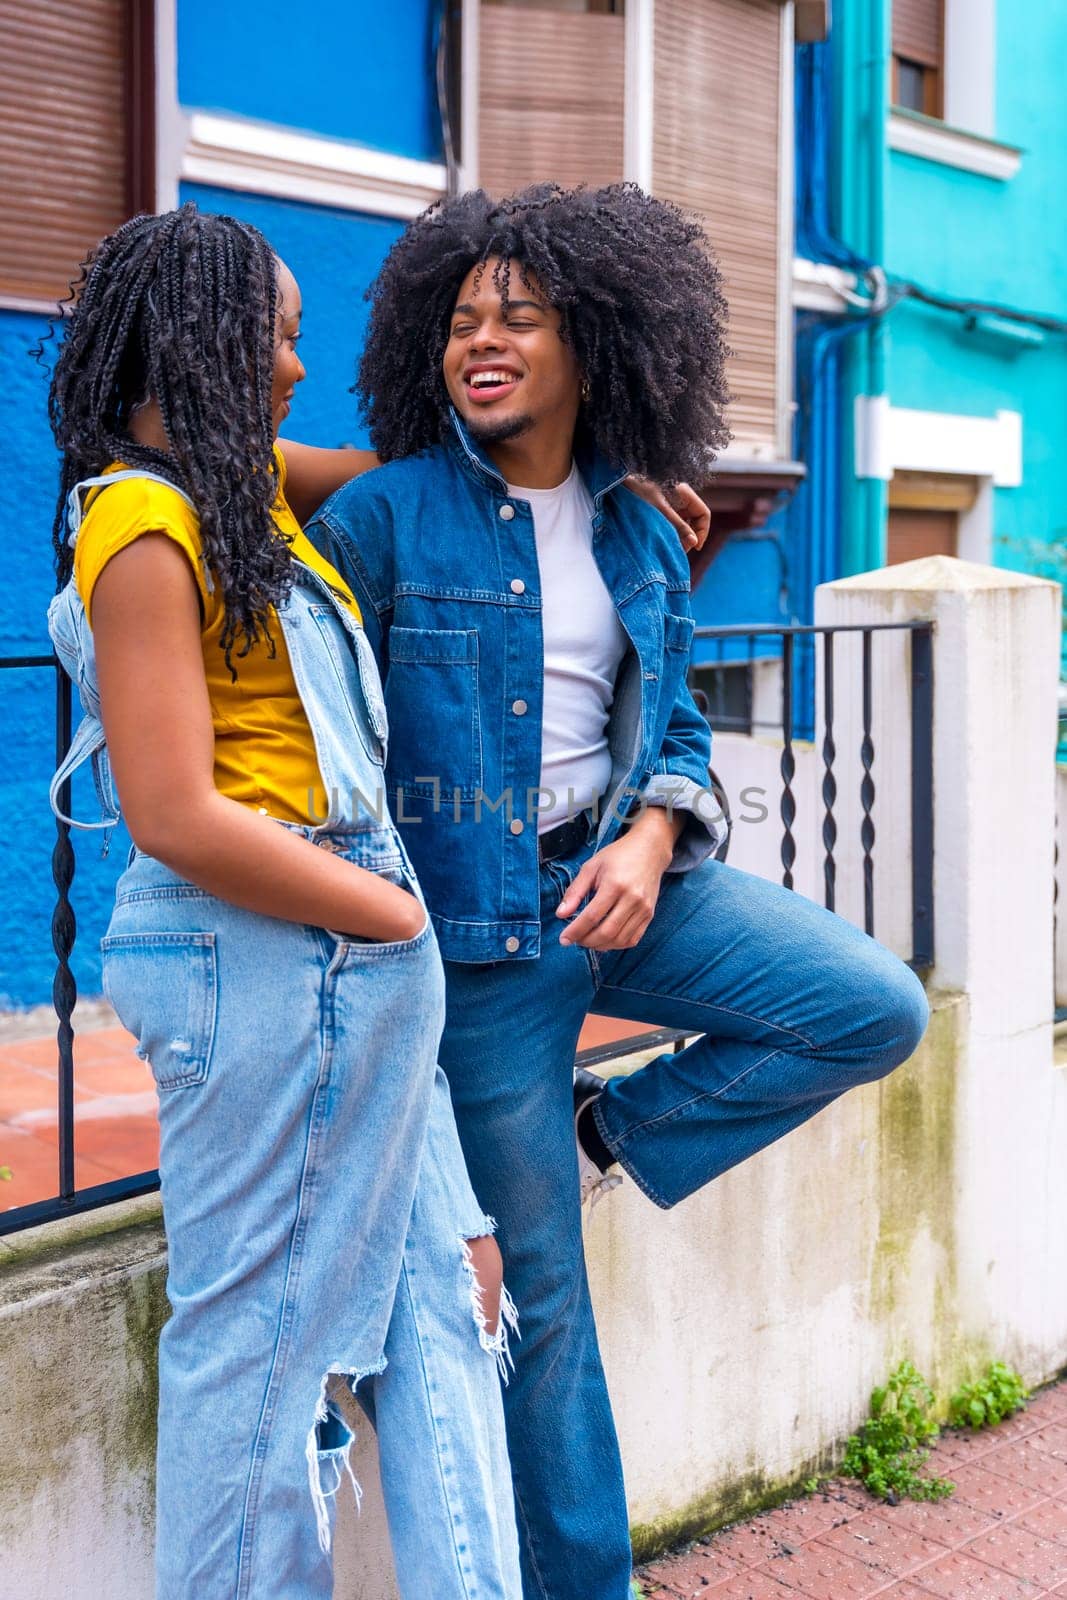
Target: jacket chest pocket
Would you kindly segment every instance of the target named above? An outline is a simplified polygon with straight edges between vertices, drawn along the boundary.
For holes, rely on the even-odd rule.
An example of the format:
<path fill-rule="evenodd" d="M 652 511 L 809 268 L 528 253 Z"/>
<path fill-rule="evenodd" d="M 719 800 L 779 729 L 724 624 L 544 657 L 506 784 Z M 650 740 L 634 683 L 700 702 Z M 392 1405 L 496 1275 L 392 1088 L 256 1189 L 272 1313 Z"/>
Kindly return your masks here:
<path fill-rule="evenodd" d="M 389 776 L 409 794 L 445 800 L 457 789 L 463 798 L 472 799 L 483 783 L 482 739 L 480 721 L 478 635 L 474 629 L 425 629 L 393 626 L 388 636 L 389 664 L 384 694 L 390 732 Z"/>
<path fill-rule="evenodd" d="M 691 617 L 666 611 L 663 615 L 663 651 L 656 703 L 656 713 L 651 722 L 653 754 L 657 753 L 664 737 L 674 708 L 681 695 L 687 694 L 686 682 L 691 659 L 695 625 Z"/>

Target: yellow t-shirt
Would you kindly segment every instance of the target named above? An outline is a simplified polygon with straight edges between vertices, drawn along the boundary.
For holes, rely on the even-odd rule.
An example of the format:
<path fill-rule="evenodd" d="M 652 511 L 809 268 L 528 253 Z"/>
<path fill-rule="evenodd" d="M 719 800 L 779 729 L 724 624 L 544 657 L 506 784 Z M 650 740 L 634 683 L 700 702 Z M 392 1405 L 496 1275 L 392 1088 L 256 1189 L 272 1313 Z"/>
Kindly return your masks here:
<path fill-rule="evenodd" d="M 232 655 L 238 678 L 234 682 L 219 643 L 225 619 L 219 586 L 208 591 L 198 520 L 193 508 L 169 486 L 149 480 L 128 479 L 89 491 L 74 554 L 74 579 L 91 625 L 92 590 L 105 566 L 116 553 L 147 532 L 161 532 L 173 539 L 188 557 L 198 587 L 202 612 L 202 649 L 215 737 L 214 783 L 220 792 L 233 800 L 282 820 L 303 823 L 323 819 L 326 803 L 312 732 L 298 692 L 281 624 L 273 607 L 270 612 L 270 630 L 276 647 L 273 659 L 263 641 L 242 657 Z M 275 451 L 280 487 L 273 509 L 276 523 L 291 540 L 292 555 L 323 577 L 357 619 L 361 616 L 355 599 L 339 575 L 306 538 L 284 497 L 284 458 Z M 316 817 L 309 815 L 308 792 L 314 793 Z M 122 470 L 117 462 L 107 472 Z"/>

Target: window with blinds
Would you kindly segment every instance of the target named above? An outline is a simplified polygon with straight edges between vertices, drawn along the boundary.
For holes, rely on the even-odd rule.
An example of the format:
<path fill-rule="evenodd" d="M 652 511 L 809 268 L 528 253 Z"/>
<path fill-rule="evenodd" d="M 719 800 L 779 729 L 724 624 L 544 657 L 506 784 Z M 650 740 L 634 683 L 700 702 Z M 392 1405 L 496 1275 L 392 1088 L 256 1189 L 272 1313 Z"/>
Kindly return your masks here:
<path fill-rule="evenodd" d="M 701 215 L 723 271 L 730 314 L 730 422 L 736 448 L 764 454 L 778 442 L 778 337 L 780 232 L 779 200 L 780 184 L 781 8 L 778 0 L 655 0 L 653 192 Z"/>
<path fill-rule="evenodd" d="M 152 5 L 143 0 L 0 0 L 0 30 L 5 42 L 5 67 L 0 79 L 0 165 L 3 171 L 4 200 L 0 212 L 0 303 L 53 302 L 64 295 L 89 247 L 138 209 L 151 207 L 150 178 L 154 162 L 151 134 Z"/>
<path fill-rule="evenodd" d="M 621 12 L 609 9 L 610 0 L 506 0 L 484 0 L 480 10 L 479 183 L 492 194 L 502 196 L 537 181 L 554 180 L 568 187 L 583 183 L 598 186 L 622 180 L 624 157 L 624 88 L 625 20 Z"/>
<path fill-rule="evenodd" d="M 937 118 L 943 116 L 944 0 L 892 0 L 892 42 L 893 64 L 892 100 L 895 105 Z"/>

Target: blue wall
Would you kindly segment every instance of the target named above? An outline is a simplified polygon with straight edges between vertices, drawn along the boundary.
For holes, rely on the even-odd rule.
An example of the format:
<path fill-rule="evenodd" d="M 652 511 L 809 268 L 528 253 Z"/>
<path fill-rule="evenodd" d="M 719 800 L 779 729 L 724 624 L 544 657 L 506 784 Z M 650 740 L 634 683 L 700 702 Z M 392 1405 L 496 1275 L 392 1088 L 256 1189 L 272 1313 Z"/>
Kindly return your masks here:
<path fill-rule="evenodd" d="M 353 5 L 342 0 L 321 0 L 303 9 L 275 0 L 178 0 L 179 97 L 183 105 L 231 113 L 360 143 L 413 158 L 441 159 L 441 140 L 433 66 L 434 30 L 438 9 L 435 0 L 389 0 L 389 4 Z"/>
<path fill-rule="evenodd" d="M 367 314 L 363 295 L 401 223 L 189 184 L 181 193 L 206 209 L 227 211 L 259 226 L 292 268 L 302 287 L 306 338 L 300 349 L 310 375 L 299 389 L 286 433 L 312 443 L 366 443 L 351 387 Z M 54 766 L 54 676 L 50 670 L 5 671 L 0 685 L 5 735 L 4 769 L 0 776 L 0 828 L 6 841 L 3 922 L 8 935 L 0 947 L 0 1008 L 48 1001 L 54 965 L 49 932 L 54 896 L 49 862 L 55 834 L 47 804 L 47 784 Z M 6 581 L 0 593 L 0 654 L 48 652 L 45 610 L 54 588 L 50 538 L 58 466 L 46 418 L 47 376 L 29 355 L 47 324 L 41 317 L 0 311 L 0 357 L 6 377 L 0 420 L 12 483 L 18 486 L 15 517 L 9 529 Z M 74 966 L 80 993 L 100 993 L 98 942 L 107 925 L 115 880 L 124 863 L 128 843 L 120 829 L 105 860 L 100 858 L 100 835 L 75 835 L 77 867 L 72 898 L 79 923 Z M 97 815 L 90 784 L 76 794 L 76 814 Z"/>
<path fill-rule="evenodd" d="M 224 211 L 259 227 L 296 276 L 301 289 L 303 306 L 301 354 L 309 377 L 299 386 L 284 434 L 320 445 L 367 444 L 367 435 L 359 418 L 356 398 L 351 392 L 369 310 L 363 297 L 389 247 L 402 231 L 402 224 L 391 219 L 377 218 L 185 183 L 180 198 L 194 200 L 203 210 Z"/>

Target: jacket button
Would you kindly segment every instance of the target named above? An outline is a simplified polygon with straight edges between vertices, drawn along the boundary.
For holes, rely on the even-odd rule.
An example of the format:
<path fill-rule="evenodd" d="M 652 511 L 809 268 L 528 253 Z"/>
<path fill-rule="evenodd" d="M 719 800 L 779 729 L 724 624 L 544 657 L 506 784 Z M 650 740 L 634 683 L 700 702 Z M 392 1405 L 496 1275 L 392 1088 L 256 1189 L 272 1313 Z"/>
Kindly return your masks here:
<path fill-rule="evenodd" d="M 519 579 L 513 579 L 510 584 L 510 588 L 513 593 L 517 595 L 522 595 L 525 591 L 525 584 L 523 580 Z"/>
<path fill-rule="evenodd" d="M 512 505 L 505 503 L 500 506 L 498 514 L 500 518 L 505 521 L 511 521 L 515 516 L 515 509 Z"/>
<path fill-rule="evenodd" d="M 520 940 L 514 936 L 509 936 L 505 943 L 505 948 L 507 952 L 512 954 L 517 952 L 520 947 Z"/>
<path fill-rule="evenodd" d="M 512 704 L 512 712 L 517 716 L 521 716 L 525 715 L 528 709 L 527 701 L 521 699 L 516 699 Z"/>
<path fill-rule="evenodd" d="M 524 830 L 524 824 L 521 819 L 515 818 L 510 824 L 510 832 L 514 835 L 520 835 Z"/>

